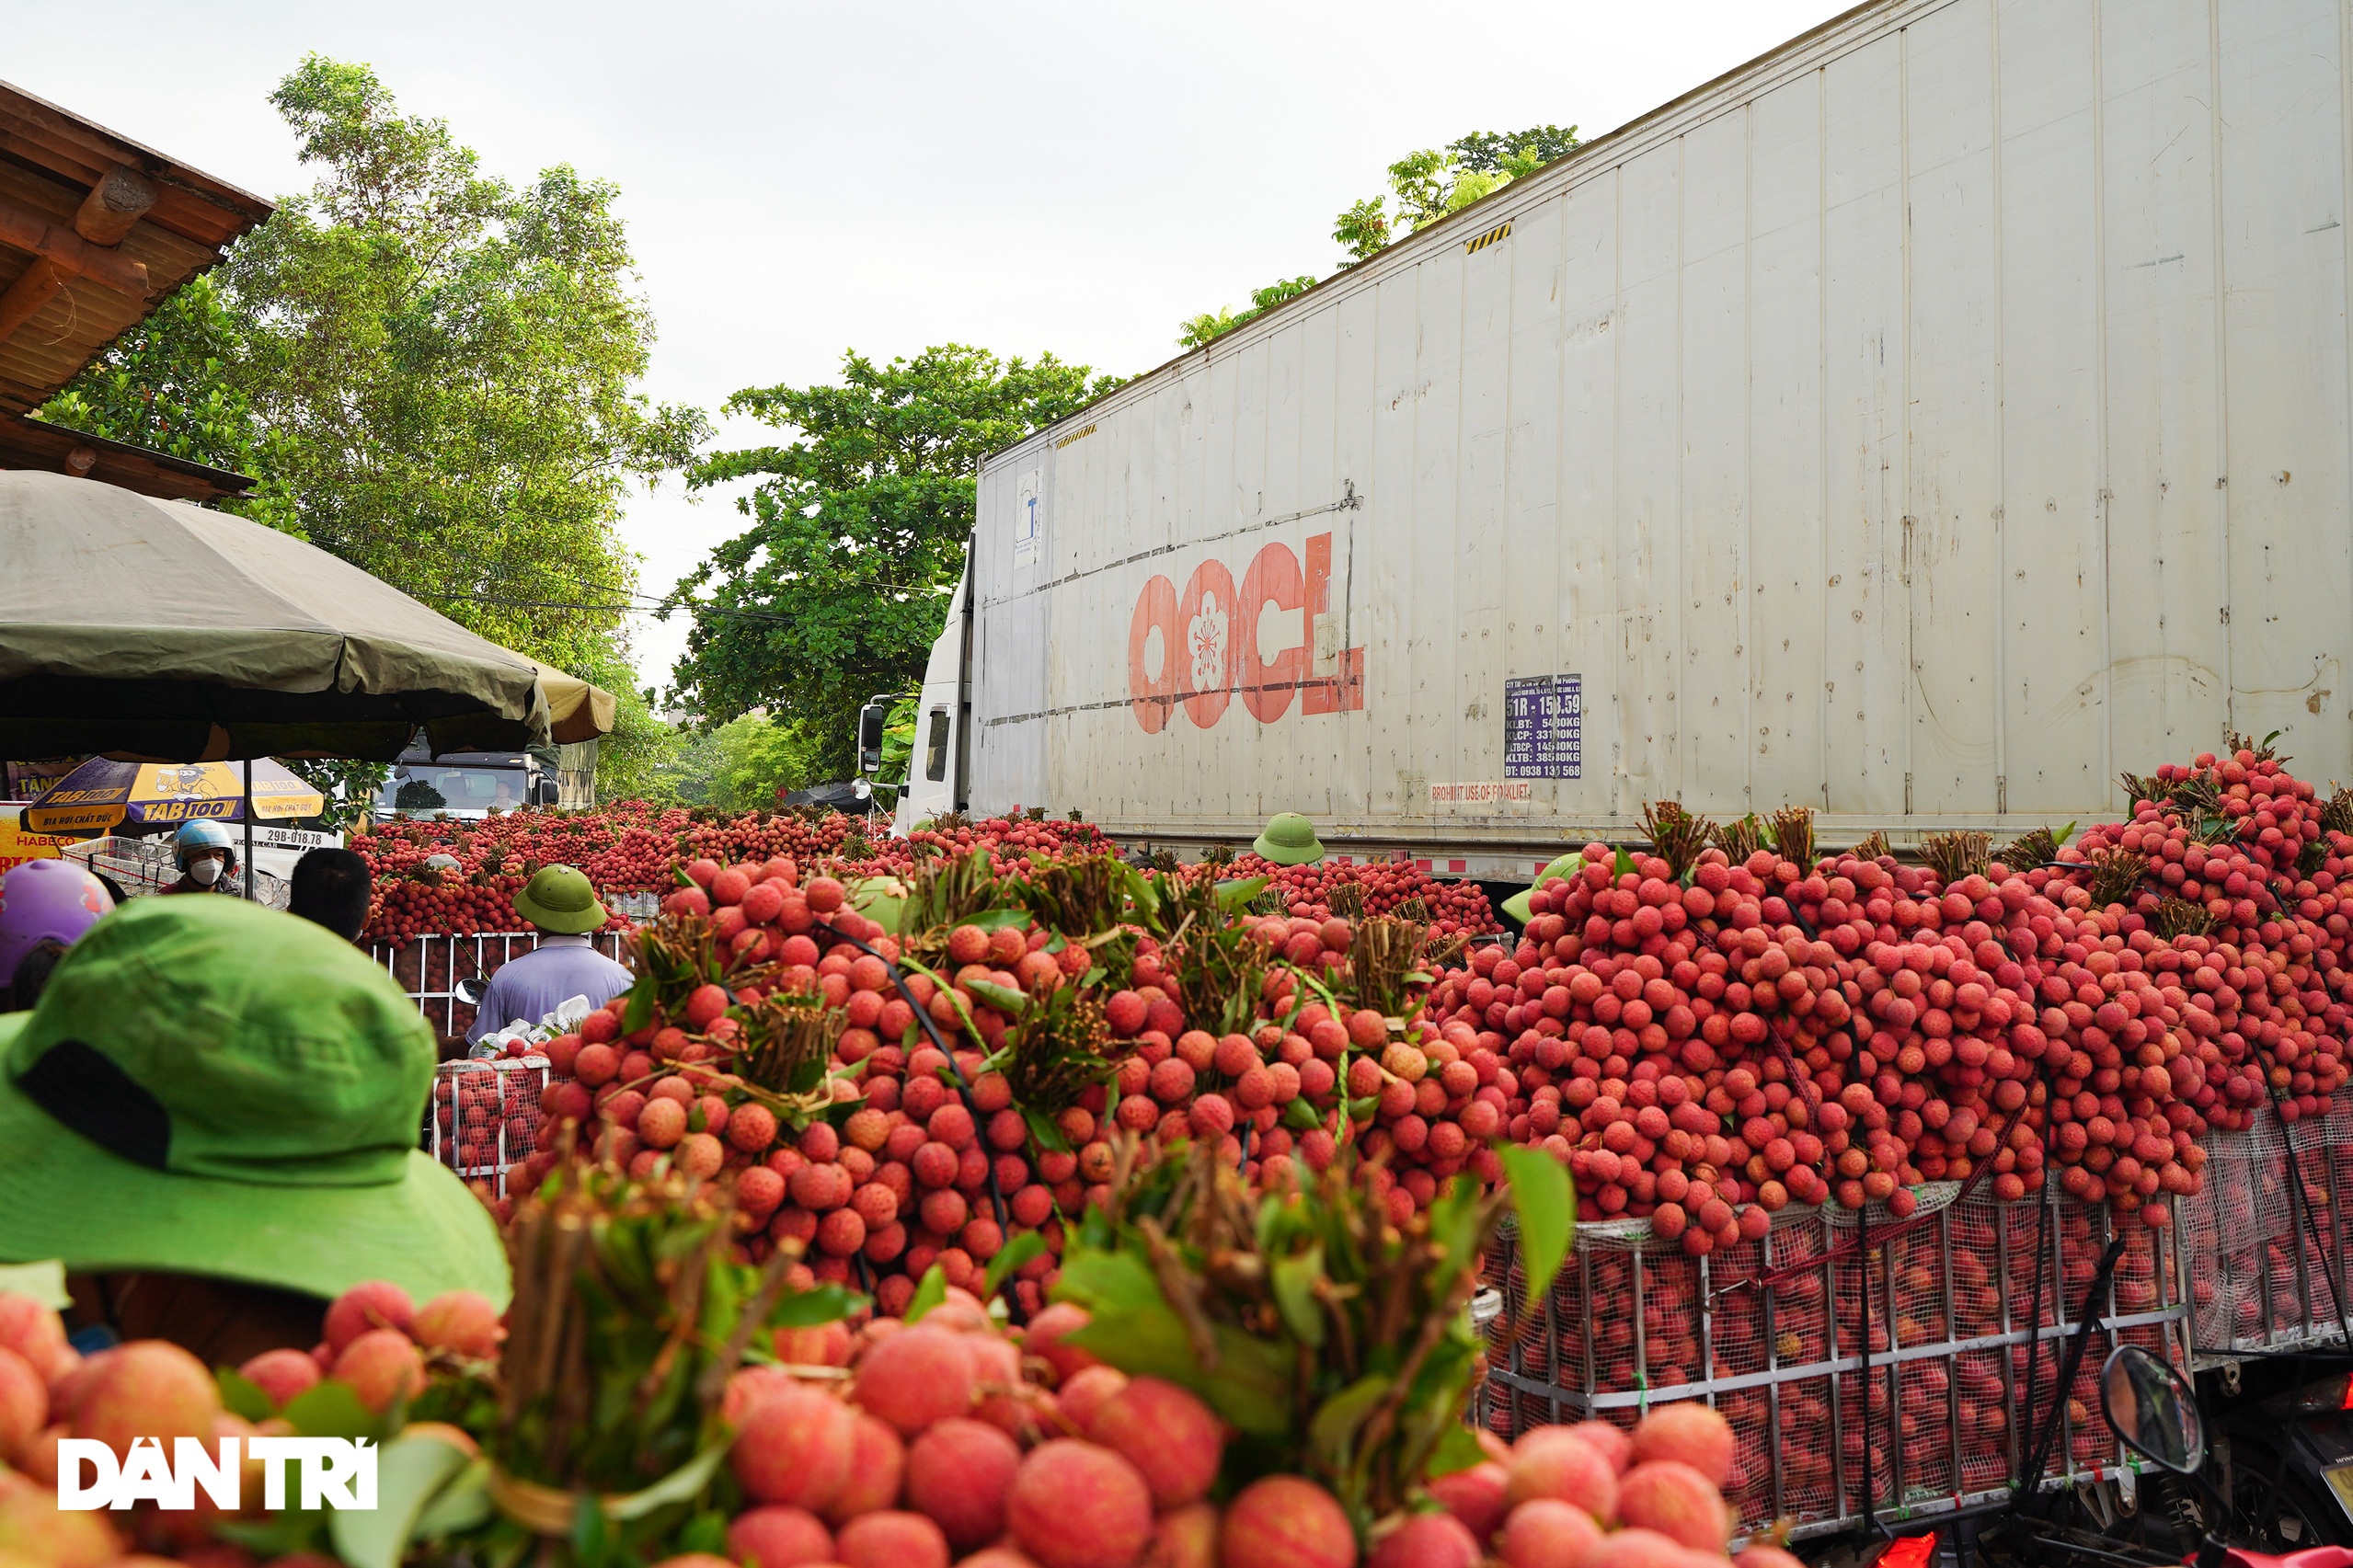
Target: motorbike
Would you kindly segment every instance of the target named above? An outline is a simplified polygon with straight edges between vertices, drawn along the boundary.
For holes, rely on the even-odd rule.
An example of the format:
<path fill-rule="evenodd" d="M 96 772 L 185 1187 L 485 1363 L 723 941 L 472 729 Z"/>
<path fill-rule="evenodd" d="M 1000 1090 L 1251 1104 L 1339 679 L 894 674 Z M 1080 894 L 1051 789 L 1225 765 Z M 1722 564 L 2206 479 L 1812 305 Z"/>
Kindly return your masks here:
<path fill-rule="evenodd" d="M 2206 1418 L 2193 1383 L 2175 1368 L 2133 1345 L 2117 1348 L 2104 1364 L 2100 1380 L 2101 1403 L 2110 1428 L 2130 1450 L 2170 1474 L 2183 1478 L 2200 1494 L 2209 1519 L 2226 1520 L 2233 1514 L 2232 1500 L 2205 1476 L 2210 1455 Z M 2185 1562 L 2191 1568 L 2353 1568 L 2353 1548 L 2322 1544 L 2275 1556 L 2225 1542 L 2209 1528 Z"/>

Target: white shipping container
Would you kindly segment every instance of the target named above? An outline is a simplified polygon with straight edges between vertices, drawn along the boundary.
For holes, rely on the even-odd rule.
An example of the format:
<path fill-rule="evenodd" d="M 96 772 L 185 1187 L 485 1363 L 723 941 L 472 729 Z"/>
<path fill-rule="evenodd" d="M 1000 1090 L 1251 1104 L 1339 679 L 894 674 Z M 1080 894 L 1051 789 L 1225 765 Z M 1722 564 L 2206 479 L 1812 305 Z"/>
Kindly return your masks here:
<path fill-rule="evenodd" d="M 1645 801 L 1670 797 L 1718 818 L 1811 805 L 1825 843 L 1970 825 L 2003 834 L 2119 810 L 2118 775 L 2272 729 L 2306 776 L 2353 778 L 2353 467 L 2348 467 L 2347 14 L 2334 0 L 1882 0 L 1840 17 L 1143 377 L 983 464 L 968 582 L 925 686 L 934 728 L 914 809 L 1075 807 L 1117 832 L 1244 842 L 1272 811 L 1304 810 L 1339 844 L 1490 868 L 1593 834 L 1630 836 Z"/>

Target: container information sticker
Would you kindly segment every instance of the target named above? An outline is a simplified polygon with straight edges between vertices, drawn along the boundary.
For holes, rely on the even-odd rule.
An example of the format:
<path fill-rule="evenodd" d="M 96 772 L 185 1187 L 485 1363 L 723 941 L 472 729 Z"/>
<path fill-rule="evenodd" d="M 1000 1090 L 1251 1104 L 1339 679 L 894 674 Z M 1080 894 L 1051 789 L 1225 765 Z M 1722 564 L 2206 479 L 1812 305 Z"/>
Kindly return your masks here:
<path fill-rule="evenodd" d="M 1032 470 L 1017 476 L 1017 507 L 1014 532 L 1014 565 L 1016 568 L 1037 565 L 1039 559 L 1041 530 L 1040 470 Z"/>
<path fill-rule="evenodd" d="M 1576 780 L 1581 778 L 1581 674 L 1560 675 L 1507 679 L 1504 707 L 1505 742 L 1504 773 L 1507 779 L 1534 778 Z"/>

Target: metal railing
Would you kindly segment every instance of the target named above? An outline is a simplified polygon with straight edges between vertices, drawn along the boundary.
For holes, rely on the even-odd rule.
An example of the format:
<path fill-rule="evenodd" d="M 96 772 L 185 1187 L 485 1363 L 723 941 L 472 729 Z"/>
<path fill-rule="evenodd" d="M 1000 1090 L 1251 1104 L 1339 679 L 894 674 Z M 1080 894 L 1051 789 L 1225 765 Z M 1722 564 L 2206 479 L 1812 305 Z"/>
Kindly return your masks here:
<path fill-rule="evenodd" d="M 476 1009 L 457 997 L 456 987 L 461 980 L 476 978 L 488 979 L 508 961 L 537 948 L 542 934 L 534 931 L 465 935 L 425 934 L 398 946 L 372 943 L 367 949 L 372 960 L 385 967 L 440 1036 L 463 1036 L 472 1027 Z M 596 951 L 622 962 L 625 933 L 601 931 L 591 937 Z"/>

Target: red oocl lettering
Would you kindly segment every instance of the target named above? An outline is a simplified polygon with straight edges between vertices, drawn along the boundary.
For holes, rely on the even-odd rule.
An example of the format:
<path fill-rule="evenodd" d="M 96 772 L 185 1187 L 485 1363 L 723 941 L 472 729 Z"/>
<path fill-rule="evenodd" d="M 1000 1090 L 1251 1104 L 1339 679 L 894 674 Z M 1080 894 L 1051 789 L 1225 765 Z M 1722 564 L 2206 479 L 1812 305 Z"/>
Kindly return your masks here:
<path fill-rule="evenodd" d="M 1363 709 L 1363 647 L 1338 648 L 1335 675 L 1313 675 L 1317 618 L 1330 614 L 1330 534 L 1308 538 L 1305 565 L 1288 545 L 1271 542 L 1256 553 L 1238 589 L 1225 562 L 1207 557 L 1193 568 L 1181 596 L 1169 578 L 1156 573 L 1143 585 L 1131 612 L 1128 651 L 1131 708 L 1145 733 L 1159 733 L 1180 704 L 1198 729 L 1214 727 L 1239 692 L 1245 709 L 1261 723 L 1271 723 L 1287 714 L 1296 693 L 1302 713 L 1309 715 Z M 1280 612 L 1299 613 L 1300 639 L 1268 658 L 1258 647 L 1259 618 L 1269 603 Z M 1156 670 L 1151 657 L 1154 632 L 1159 643 Z"/>

